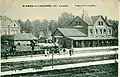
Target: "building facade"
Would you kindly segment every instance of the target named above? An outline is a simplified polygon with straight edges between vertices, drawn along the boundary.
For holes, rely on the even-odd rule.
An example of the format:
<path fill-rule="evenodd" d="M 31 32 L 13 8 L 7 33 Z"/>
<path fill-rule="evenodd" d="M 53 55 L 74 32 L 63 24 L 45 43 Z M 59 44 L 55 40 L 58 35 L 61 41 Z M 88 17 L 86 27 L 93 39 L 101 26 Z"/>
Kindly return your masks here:
<path fill-rule="evenodd" d="M 19 33 L 20 33 L 20 26 L 16 21 L 12 20 L 9 18 L 5 16 L 0 16 L 1 28 L 0 32 L 2 36 L 3 35 L 13 35 Z"/>
<path fill-rule="evenodd" d="M 107 18 L 105 16 L 105 18 L 101 15 L 97 15 L 99 16 L 93 16 L 87 19 L 83 19 L 78 16 L 77 15 L 73 21 L 71 21 L 71 22 L 68 26 L 68 28 L 61 28 L 55 29 L 57 30 L 53 32 L 52 37 L 53 35 L 53 40 L 57 41 L 61 46 L 61 47 L 66 48 L 66 47 L 68 48 L 72 47 L 76 48 L 89 47 L 95 47 L 110 46 L 117 46 L 118 44 L 118 39 L 117 37 L 113 37 L 112 34 L 113 34 L 112 27 L 111 28 L 107 22 Z"/>

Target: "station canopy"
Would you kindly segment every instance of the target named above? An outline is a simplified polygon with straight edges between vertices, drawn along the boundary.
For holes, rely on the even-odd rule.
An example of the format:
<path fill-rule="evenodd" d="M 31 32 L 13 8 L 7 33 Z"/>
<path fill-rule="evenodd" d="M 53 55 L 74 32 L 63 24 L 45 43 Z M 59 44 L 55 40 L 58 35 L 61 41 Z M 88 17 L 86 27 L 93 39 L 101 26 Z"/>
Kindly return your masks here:
<path fill-rule="evenodd" d="M 114 39 L 118 39 L 115 37 L 66 37 L 72 40 L 105 40 Z"/>

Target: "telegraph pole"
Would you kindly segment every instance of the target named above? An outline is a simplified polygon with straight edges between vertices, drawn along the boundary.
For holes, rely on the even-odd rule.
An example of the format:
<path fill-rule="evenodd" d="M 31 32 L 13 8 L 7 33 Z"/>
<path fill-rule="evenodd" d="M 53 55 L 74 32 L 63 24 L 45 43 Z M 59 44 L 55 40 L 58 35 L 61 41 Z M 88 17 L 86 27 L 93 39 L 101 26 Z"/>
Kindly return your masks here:
<path fill-rule="evenodd" d="M 83 20 L 84 18 L 84 9 L 83 7 L 82 18 Z"/>
<path fill-rule="evenodd" d="M 54 43 L 54 48 L 52 50 L 52 69 L 54 65 L 54 52 L 57 48 L 56 44 L 54 42 L 53 45 Z"/>
<path fill-rule="evenodd" d="M 52 69 L 54 64 L 53 61 L 53 60 L 54 56 L 53 58 L 54 54 L 54 50 L 52 50 Z"/>

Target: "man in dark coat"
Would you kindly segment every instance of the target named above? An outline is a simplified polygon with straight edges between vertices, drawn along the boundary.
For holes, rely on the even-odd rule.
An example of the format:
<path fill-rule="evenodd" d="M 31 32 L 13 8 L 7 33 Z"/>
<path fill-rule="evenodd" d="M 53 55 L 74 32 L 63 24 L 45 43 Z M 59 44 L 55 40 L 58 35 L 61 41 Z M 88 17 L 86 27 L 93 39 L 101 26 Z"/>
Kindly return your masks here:
<path fill-rule="evenodd" d="M 32 47 L 31 56 L 31 58 L 34 50 L 35 43 L 32 39 L 30 42 L 31 42 L 30 46 Z"/>

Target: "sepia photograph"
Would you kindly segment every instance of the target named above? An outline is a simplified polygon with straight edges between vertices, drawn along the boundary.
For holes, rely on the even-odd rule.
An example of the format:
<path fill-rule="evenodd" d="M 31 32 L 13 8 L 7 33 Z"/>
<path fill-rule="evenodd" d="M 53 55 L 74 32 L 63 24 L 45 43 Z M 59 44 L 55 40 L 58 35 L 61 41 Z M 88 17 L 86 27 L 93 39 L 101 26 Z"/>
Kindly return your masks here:
<path fill-rule="evenodd" d="M 1 53 L 1 69 L 0 76 L 3 77 L 119 77 L 119 69 L 118 67 L 119 63 L 118 59 L 119 55 L 118 29 L 119 23 L 119 10 L 118 6 L 119 0 L 0 0 L 0 32 L 1 40 L 0 45 L 1 45 L 0 49 Z"/>

